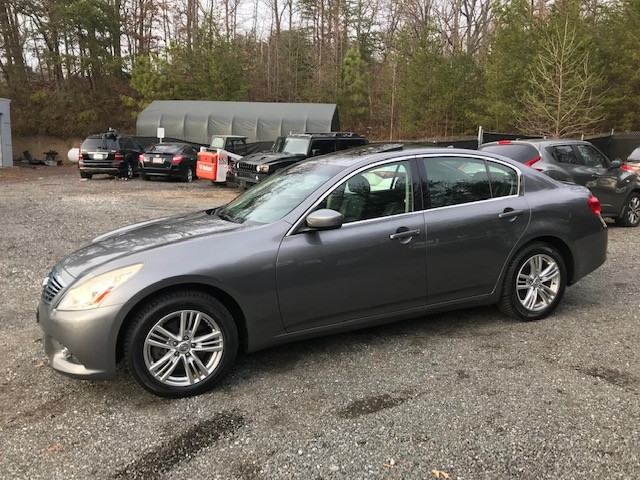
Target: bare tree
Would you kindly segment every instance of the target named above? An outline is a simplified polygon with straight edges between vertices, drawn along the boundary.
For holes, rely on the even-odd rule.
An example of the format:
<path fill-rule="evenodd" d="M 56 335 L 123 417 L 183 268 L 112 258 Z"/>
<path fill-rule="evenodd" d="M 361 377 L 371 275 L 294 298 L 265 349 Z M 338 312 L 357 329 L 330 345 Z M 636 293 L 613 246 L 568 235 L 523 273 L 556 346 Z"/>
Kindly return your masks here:
<path fill-rule="evenodd" d="M 588 51 L 583 51 L 583 46 L 577 37 L 576 30 L 570 27 L 568 20 L 550 30 L 543 40 L 543 49 L 530 69 L 530 88 L 526 91 L 523 103 L 523 110 L 518 121 L 524 130 L 556 138 L 568 137 L 592 132 L 604 118 L 602 110 L 603 102 L 603 94 L 597 91 L 603 82 L 603 77 L 594 71 L 590 63 Z"/>

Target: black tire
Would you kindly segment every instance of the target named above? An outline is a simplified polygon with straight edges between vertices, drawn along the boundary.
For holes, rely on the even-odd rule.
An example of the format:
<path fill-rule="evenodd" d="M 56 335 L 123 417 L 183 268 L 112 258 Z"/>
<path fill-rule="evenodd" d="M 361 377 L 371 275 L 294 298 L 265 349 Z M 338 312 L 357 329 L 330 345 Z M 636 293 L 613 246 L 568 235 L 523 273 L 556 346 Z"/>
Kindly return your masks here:
<path fill-rule="evenodd" d="M 542 319 L 552 313 L 560 302 L 566 286 L 567 276 L 565 263 L 560 253 L 551 245 L 541 242 L 535 242 L 525 246 L 516 253 L 507 270 L 498 307 L 504 314 L 523 320 L 529 321 Z M 547 275 L 541 278 L 539 274 L 547 271 Z"/>
<path fill-rule="evenodd" d="M 640 223 L 640 196 L 637 192 L 632 192 L 627 199 L 623 208 L 618 218 L 615 220 L 617 225 L 625 227 L 637 227 Z"/>
<path fill-rule="evenodd" d="M 87 173 L 81 170 L 80 173 L 81 178 L 86 179 L 91 179 L 93 175 L 89 173 Z"/>
<path fill-rule="evenodd" d="M 143 307 L 134 317 L 125 335 L 124 350 L 127 367 L 133 377 L 143 388 L 156 395 L 169 398 L 178 398 L 198 395 L 211 389 L 228 371 L 234 363 L 238 348 L 238 331 L 232 316 L 222 303 L 209 295 L 196 291 L 179 291 L 156 298 Z M 187 322 L 183 331 L 181 325 L 181 314 L 188 315 Z M 204 338 L 205 334 L 214 336 L 210 339 L 203 340 L 198 344 L 198 338 Z M 159 365 L 155 374 L 150 370 L 154 362 Z M 159 326 L 163 328 L 155 331 L 155 335 L 150 339 L 152 331 Z M 170 337 L 164 335 L 165 330 L 175 335 Z M 189 330 L 190 326 L 195 328 L 195 333 Z M 212 352 L 205 349 L 218 349 Z M 156 341 L 152 346 L 149 341 Z M 194 315 L 198 313 L 198 321 Z"/>
<path fill-rule="evenodd" d="M 125 170 L 122 175 L 122 177 L 130 180 L 134 178 L 134 170 L 133 166 L 131 162 L 127 162 L 125 166 Z"/>
<path fill-rule="evenodd" d="M 189 183 L 191 183 L 194 179 L 194 174 L 193 167 L 189 166 L 188 166 L 184 174 L 183 175 L 183 181 Z"/>

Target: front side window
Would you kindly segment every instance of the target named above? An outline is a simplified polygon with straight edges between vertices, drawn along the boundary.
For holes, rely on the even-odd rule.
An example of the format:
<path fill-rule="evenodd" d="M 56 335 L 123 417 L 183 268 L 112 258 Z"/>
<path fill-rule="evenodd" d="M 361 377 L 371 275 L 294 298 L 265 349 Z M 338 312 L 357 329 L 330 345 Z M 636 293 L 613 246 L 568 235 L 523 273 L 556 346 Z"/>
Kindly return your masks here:
<path fill-rule="evenodd" d="M 323 208 L 333 209 L 342 213 L 345 223 L 406 213 L 413 211 L 413 196 L 410 166 L 408 160 L 380 166 L 373 167 L 351 177 L 342 183 L 319 205 L 318 209 Z"/>
<path fill-rule="evenodd" d="M 335 150 L 335 140 L 313 140 L 311 146 L 311 152 L 316 155 L 321 155 L 334 152 Z"/>
<path fill-rule="evenodd" d="M 582 157 L 586 166 L 593 167 L 608 168 L 608 162 L 604 156 L 598 151 L 593 147 L 589 145 L 577 145 L 576 147 L 578 151 Z"/>
<path fill-rule="evenodd" d="M 491 191 L 489 175 L 484 160 L 460 157 L 430 157 L 421 159 L 425 168 L 427 179 L 426 184 L 427 204 L 429 208 L 434 208 L 460 204 L 483 200 L 491 198 Z"/>

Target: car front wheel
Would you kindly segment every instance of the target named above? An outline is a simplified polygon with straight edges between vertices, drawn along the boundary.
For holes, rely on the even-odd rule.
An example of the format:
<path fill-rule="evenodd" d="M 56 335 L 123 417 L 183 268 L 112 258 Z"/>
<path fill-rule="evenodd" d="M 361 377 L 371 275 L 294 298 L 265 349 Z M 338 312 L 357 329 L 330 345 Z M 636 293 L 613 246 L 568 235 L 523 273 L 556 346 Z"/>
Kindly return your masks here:
<path fill-rule="evenodd" d="M 563 295 L 566 284 L 566 268 L 562 256 L 553 246 L 539 241 L 523 247 L 515 256 L 510 264 L 506 275 L 501 298 L 498 304 L 499 309 L 507 315 L 524 320 L 537 320 L 548 316 L 557 306 Z"/>
<path fill-rule="evenodd" d="M 628 198 L 624 206 L 620 215 L 616 220 L 616 224 L 625 227 L 637 227 L 640 223 L 640 196 L 638 193 L 632 192 Z"/>
<path fill-rule="evenodd" d="M 209 390 L 224 376 L 234 362 L 238 347 L 238 332 L 231 314 L 218 300 L 206 294 L 195 291 L 182 291 L 159 297 L 148 304 L 135 316 L 126 334 L 124 347 L 127 366 L 135 380 L 145 389 L 159 396 L 173 398 L 193 396 Z"/>

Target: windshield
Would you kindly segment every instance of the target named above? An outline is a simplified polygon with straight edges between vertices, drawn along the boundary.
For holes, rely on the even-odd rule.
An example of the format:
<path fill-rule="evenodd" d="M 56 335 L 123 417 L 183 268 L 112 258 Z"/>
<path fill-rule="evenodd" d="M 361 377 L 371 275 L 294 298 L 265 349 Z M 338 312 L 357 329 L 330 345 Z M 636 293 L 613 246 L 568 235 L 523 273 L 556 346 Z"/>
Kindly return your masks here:
<path fill-rule="evenodd" d="M 308 138 L 298 138 L 286 137 L 281 140 L 279 138 L 274 147 L 274 152 L 281 153 L 285 153 L 297 155 L 307 155 L 310 139 Z"/>
<path fill-rule="evenodd" d="M 272 223 L 287 215 L 321 185 L 344 168 L 336 165 L 330 165 L 304 162 L 299 163 L 288 169 L 282 170 L 243 194 L 228 205 L 220 209 L 216 212 L 219 217 L 233 222 L 242 223 L 246 221 L 261 223 Z"/>

